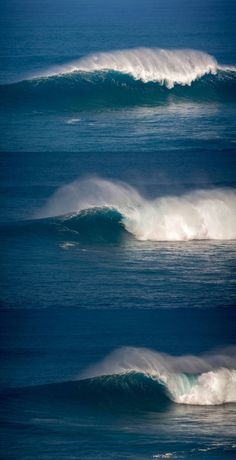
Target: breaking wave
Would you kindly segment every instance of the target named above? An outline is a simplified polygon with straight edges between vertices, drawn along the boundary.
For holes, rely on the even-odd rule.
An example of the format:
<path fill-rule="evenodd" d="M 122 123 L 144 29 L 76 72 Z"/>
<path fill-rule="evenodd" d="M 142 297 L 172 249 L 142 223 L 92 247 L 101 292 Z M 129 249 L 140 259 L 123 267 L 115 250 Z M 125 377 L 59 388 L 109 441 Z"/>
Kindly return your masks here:
<path fill-rule="evenodd" d="M 138 48 L 134 49 L 118 50 L 108 52 L 102 52 L 90 55 L 68 64 L 53 68 L 34 78 L 47 77 L 83 72 L 87 73 L 105 71 L 113 71 L 132 76 L 136 80 L 140 80 L 145 83 L 152 82 L 157 82 L 171 89 L 177 84 L 182 85 L 191 85 L 191 83 L 207 74 L 211 74 L 215 75 L 219 71 L 236 71 L 236 67 L 232 66 L 223 66 L 219 65 L 214 57 L 204 52 L 189 49 L 173 50 L 153 48 Z"/>
<path fill-rule="evenodd" d="M 152 82 L 157 82 L 171 89 L 177 84 L 184 85 L 191 85 L 192 82 L 206 74 L 216 74 L 218 70 L 232 70 L 236 71 L 236 68 L 230 68 L 219 66 L 215 58 L 206 53 L 199 51 L 185 49 L 181 50 L 175 50 L 143 48 L 118 50 L 108 52 L 102 52 L 90 55 L 68 64 L 51 69 L 40 75 L 46 77 L 67 74 L 71 74 L 75 72 L 84 72 L 115 71 L 124 74 L 132 75 L 135 80 L 140 80 L 145 83 Z"/>
<path fill-rule="evenodd" d="M 214 57 L 204 52 L 186 49 L 178 50 L 173 50 L 153 48 L 138 48 L 96 53 L 72 62 L 46 70 L 39 75 L 32 75 L 25 80 L 11 84 L 0 86 L 0 95 L 3 102 L 14 104 L 45 104 L 77 108 L 81 108 L 85 105 L 125 105 L 141 103 L 148 104 L 156 104 L 167 100 L 171 97 L 182 98 L 192 98 L 201 100 L 224 99 L 231 100 L 235 97 L 236 77 L 236 66 L 221 66 Z"/>
<path fill-rule="evenodd" d="M 221 351 L 216 354 L 211 354 L 199 357 L 189 355 L 176 357 L 143 348 L 124 347 L 115 351 L 102 362 L 86 371 L 81 377 L 93 387 L 102 389 L 108 393 L 115 390 L 122 391 L 125 395 L 143 393 L 143 397 L 152 394 L 154 404 L 168 399 L 179 404 L 204 405 L 217 405 L 236 402 L 236 346 Z"/>
<path fill-rule="evenodd" d="M 75 181 L 59 189 L 49 200 L 45 207 L 39 211 L 35 217 L 42 218 L 61 216 L 57 222 L 81 237 L 98 239 L 106 241 L 118 239 L 125 233 L 141 241 L 177 241 L 200 240 L 229 240 L 236 239 L 236 191 L 232 189 L 224 189 L 218 188 L 207 190 L 198 190 L 178 196 L 166 196 L 153 199 L 144 198 L 137 190 L 126 183 L 95 178 L 89 178 Z"/>
<path fill-rule="evenodd" d="M 169 409 L 171 405 L 176 404 L 178 408 L 187 406 L 218 406 L 224 404 L 236 404 L 236 347 L 232 346 L 221 350 L 200 356 L 187 355 L 183 356 L 173 356 L 144 348 L 123 347 L 114 351 L 101 362 L 89 368 L 72 380 L 55 383 L 6 390 L 2 396 L 22 396 L 39 401 L 44 400 L 64 405 L 69 403 L 77 412 L 79 406 L 81 412 L 81 405 L 94 405 L 102 408 L 122 411 L 131 410 L 140 410 L 161 411 Z"/>

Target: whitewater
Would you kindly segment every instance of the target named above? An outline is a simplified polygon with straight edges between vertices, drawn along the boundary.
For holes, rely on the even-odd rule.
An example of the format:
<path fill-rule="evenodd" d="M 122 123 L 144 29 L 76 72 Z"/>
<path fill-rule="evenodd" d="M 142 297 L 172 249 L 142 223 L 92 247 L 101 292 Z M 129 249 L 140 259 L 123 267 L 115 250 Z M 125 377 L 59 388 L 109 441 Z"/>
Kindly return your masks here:
<path fill-rule="evenodd" d="M 207 74 L 211 74 L 216 75 L 218 71 L 236 71 L 236 66 L 230 66 L 220 65 L 215 58 L 206 52 L 189 49 L 178 49 L 174 50 L 154 48 L 143 48 L 137 48 L 95 53 L 84 57 L 70 63 L 59 66 L 55 66 L 39 74 L 32 74 L 31 78 L 49 77 L 82 72 L 89 73 L 103 71 L 115 71 L 124 74 L 130 75 L 136 80 L 140 80 L 145 83 L 152 82 L 156 82 L 170 89 L 177 85 L 191 85 L 191 83 Z"/>
<path fill-rule="evenodd" d="M 109 376 L 112 383 L 116 378 L 119 383 L 119 376 L 139 375 L 141 374 L 157 382 L 165 388 L 169 397 L 173 402 L 181 404 L 200 405 L 217 405 L 236 402 L 236 347 L 231 347 L 227 349 L 201 356 L 193 356 L 189 355 L 176 357 L 144 348 L 124 347 L 113 352 L 99 364 L 90 368 L 80 375 L 80 379 L 92 379 L 100 377 Z M 128 381 L 121 380 L 121 384 L 126 390 Z"/>
<path fill-rule="evenodd" d="M 109 209 L 115 209 L 120 215 L 120 219 L 126 230 L 138 240 L 143 241 L 177 241 L 200 240 L 231 240 L 236 239 L 236 191 L 232 188 L 215 188 L 207 190 L 200 189 L 177 196 L 164 196 L 152 199 L 144 197 L 133 187 L 121 181 L 114 181 L 98 178 L 88 178 L 77 180 L 58 189 L 43 208 L 35 214 L 36 219 L 55 216 L 64 216 L 67 221 L 76 216 L 80 216 L 81 211 L 92 213 Z"/>

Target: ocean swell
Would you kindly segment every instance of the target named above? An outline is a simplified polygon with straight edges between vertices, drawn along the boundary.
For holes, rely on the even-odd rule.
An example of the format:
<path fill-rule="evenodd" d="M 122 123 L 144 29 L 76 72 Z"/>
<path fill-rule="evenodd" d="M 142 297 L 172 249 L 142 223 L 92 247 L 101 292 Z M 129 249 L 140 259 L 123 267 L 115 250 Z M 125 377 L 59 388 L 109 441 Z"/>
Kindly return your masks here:
<path fill-rule="evenodd" d="M 125 183 L 96 178 L 89 178 L 75 181 L 59 189 L 49 200 L 45 207 L 39 211 L 35 217 L 42 218 L 56 216 L 65 216 L 61 219 L 67 227 L 84 234 L 92 231 L 95 235 L 97 230 L 105 236 L 109 237 L 109 233 L 114 234 L 122 231 L 122 227 L 130 234 L 138 240 L 143 241 L 177 241 L 200 240 L 231 240 L 236 239 L 236 191 L 232 189 L 225 189 L 217 188 L 206 190 L 198 190 L 178 196 L 166 196 L 153 199 L 144 198 L 136 189 Z"/>

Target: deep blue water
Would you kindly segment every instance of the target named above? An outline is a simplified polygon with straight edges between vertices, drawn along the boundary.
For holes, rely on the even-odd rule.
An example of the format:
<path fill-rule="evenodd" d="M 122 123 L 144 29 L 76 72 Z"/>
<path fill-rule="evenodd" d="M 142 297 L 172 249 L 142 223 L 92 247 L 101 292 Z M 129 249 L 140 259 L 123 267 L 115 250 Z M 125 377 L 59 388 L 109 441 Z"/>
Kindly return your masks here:
<path fill-rule="evenodd" d="M 0 382 L 1 414 L 1 458 L 8 460 L 113 459 L 234 459 L 236 446 L 235 433 L 236 370 L 235 325 L 236 182 L 235 178 L 236 102 L 235 3 L 230 0 L 131 0 L 111 2 L 103 0 L 31 1 L 1 0 L 0 149 L 0 232 L 1 252 L 0 297 L 2 372 Z"/>

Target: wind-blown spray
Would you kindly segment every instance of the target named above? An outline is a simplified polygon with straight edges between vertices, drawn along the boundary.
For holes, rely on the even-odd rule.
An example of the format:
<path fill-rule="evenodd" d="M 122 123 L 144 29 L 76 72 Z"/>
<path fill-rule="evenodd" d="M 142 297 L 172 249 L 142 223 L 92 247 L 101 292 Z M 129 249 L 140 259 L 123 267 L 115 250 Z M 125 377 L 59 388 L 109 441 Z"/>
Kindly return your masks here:
<path fill-rule="evenodd" d="M 175 84 L 186 85 L 191 85 L 192 82 L 206 74 L 216 74 L 218 70 L 230 70 L 235 71 L 236 67 L 220 66 L 215 58 L 207 53 L 200 51 L 188 49 L 178 49 L 174 50 L 154 48 L 135 48 L 133 49 L 128 49 L 94 53 L 80 59 L 64 65 L 47 70 L 40 75 L 45 77 L 79 72 L 115 71 L 120 73 L 132 75 L 135 80 L 141 80 L 145 83 L 152 82 L 157 82 L 168 87 L 169 89 L 173 88 Z"/>

